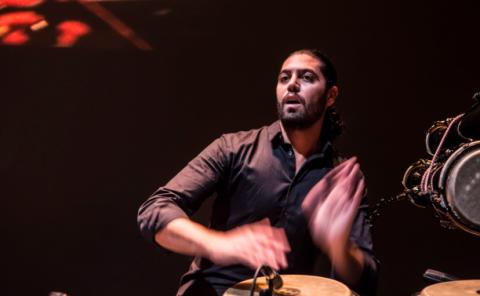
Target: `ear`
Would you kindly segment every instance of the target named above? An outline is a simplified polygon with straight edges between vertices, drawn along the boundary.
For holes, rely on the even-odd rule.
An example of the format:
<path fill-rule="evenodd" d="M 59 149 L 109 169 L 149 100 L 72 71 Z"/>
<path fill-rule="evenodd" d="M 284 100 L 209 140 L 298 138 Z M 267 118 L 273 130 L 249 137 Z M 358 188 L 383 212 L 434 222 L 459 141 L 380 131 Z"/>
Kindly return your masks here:
<path fill-rule="evenodd" d="M 331 87 L 328 92 L 327 97 L 326 103 L 326 107 L 330 107 L 334 105 L 335 102 L 338 95 L 339 91 L 338 87 L 334 85 L 334 86 Z"/>

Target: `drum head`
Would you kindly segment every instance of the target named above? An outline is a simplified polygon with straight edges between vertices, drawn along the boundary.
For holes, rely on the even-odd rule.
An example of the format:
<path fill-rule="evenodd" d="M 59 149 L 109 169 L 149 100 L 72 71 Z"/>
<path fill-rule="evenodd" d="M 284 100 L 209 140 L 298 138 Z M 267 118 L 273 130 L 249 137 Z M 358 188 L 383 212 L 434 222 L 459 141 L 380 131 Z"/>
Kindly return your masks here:
<path fill-rule="evenodd" d="M 429 286 L 422 290 L 419 296 L 443 296 L 462 295 L 466 296 L 473 295 L 477 296 L 480 295 L 480 280 L 460 280 L 456 281 L 451 281 L 447 282 L 439 283 Z"/>
<path fill-rule="evenodd" d="M 348 287 L 341 283 L 332 279 L 315 276 L 299 275 L 281 275 L 283 282 L 283 287 L 275 292 L 275 295 L 287 295 L 291 296 L 295 295 L 302 296 L 326 295 L 333 296 L 351 296 L 352 294 Z M 227 296 L 249 296 L 252 283 L 251 279 L 238 283 L 229 289 L 222 295 Z M 258 296 L 261 289 L 267 289 L 268 287 L 265 277 L 258 277 L 256 284 L 256 292 L 254 295 Z"/>
<path fill-rule="evenodd" d="M 480 141 L 476 141 L 462 147 L 455 152 L 447 161 L 443 170 L 441 179 L 445 180 L 445 192 L 446 200 L 456 219 L 462 224 L 476 231 L 480 231 Z"/>

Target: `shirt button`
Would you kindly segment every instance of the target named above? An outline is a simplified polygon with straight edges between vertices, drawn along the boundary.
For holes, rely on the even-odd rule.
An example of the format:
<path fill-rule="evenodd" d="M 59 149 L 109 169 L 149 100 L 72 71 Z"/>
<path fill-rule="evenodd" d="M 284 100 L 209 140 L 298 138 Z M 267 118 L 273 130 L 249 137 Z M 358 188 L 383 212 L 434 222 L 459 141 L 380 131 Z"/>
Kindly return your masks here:
<path fill-rule="evenodd" d="M 288 156 L 291 157 L 293 157 L 293 151 L 291 150 L 288 151 Z"/>

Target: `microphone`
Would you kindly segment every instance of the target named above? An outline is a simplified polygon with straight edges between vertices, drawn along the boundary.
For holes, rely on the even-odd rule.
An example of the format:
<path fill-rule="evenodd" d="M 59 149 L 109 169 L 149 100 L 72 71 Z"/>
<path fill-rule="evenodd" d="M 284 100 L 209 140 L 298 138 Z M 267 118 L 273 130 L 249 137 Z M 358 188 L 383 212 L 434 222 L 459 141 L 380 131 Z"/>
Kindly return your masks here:
<path fill-rule="evenodd" d="M 279 274 L 268 265 L 263 265 L 258 267 L 254 275 L 249 295 L 252 296 L 254 295 L 255 288 L 258 275 L 261 273 L 265 276 L 268 287 L 267 289 L 262 289 L 258 292 L 260 296 L 271 296 L 275 295 L 274 290 L 280 289 L 283 285 L 283 281 Z"/>
<path fill-rule="evenodd" d="M 283 281 L 279 274 L 277 272 L 267 265 L 262 265 L 261 270 L 262 274 L 266 277 L 268 285 L 269 285 L 269 289 L 271 288 L 275 290 L 280 289 L 283 285 Z"/>

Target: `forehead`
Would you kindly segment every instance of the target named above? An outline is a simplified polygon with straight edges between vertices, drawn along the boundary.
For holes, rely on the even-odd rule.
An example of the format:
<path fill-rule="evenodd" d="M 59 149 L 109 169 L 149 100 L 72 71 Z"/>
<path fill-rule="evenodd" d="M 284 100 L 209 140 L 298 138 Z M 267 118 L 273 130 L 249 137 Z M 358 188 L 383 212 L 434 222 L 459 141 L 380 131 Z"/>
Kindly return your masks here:
<path fill-rule="evenodd" d="M 281 71 L 290 70 L 299 70 L 297 69 L 309 70 L 313 71 L 318 74 L 321 74 L 320 68 L 321 64 L 319 60 L 315 58 L 308 54 L 302 54 L 295 54 L 287 58 L 282 65 Z"/>

